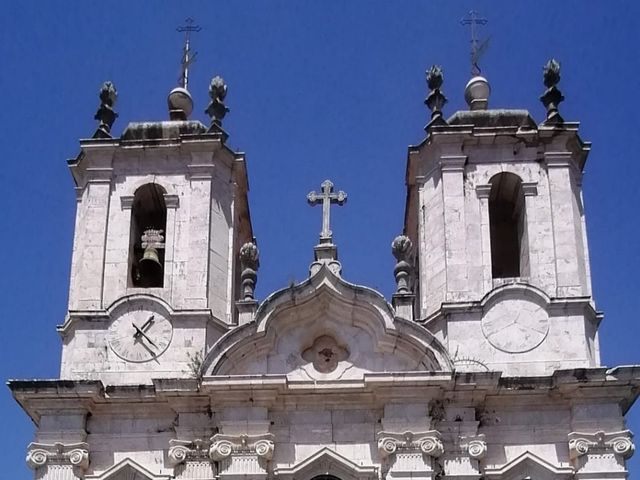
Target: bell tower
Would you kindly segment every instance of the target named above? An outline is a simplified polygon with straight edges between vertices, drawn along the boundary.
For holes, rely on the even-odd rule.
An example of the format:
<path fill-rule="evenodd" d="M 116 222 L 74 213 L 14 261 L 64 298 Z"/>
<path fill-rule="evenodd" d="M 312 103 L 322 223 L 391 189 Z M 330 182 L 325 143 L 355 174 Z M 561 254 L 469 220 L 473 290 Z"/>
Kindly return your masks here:
<path fill-rule="evenodd" d="M 457 112 L 446 121 L 441 109 L 446 100 L 441 90 L 443 76 L 439 67 L 432 67 L 427 76 L 430 93 L 425 102 L 433 112 L 425 141 L 409 150 L 407 173 L 408 196 L 405 218 L 405 232 L 417 247 L 416 317 L 444 341 L 459 368 L 500 370 L 511 375 L 543 375 L 559 368 L 595 367 L 599 365 L 597 327 L 602 315 L 595 310 L 592 298 L 581 183 L 590 144 L 580 139 L 577 123 L 565 122 L 558 112 L 558 105 L 563 98 L 557 86 L 560 79 L 559 64 L 552 59 L 544 68 L 544 82 L 547 89 L 541 99 L 547 110 L 546 119 L 538 125 L 526 110 L 488 108 L 490 85 L 484 77 L 475 76 L 467 84 L 464 95 L 470 110 Z"/>
<path fill-rule="evenodd" d="M 240 267 L 238 258 L 241 246 L 253 239 L 247 199 L 248 182 L 244 155 L 229 149 L 221 122 L 228 110 L 224 102 L 227 88 L 222 77 L 214 77 L 210 86 L 211 103 L 206 111 L 212 118 L 210 128 L 195 120 L 188 120 L 194 105 L 187 87 L 187 68 L 192 59 L 187 39 L 180 86 L 172 90 L 168 97 L 169 121 L 130 123 L 119 138 L 112 136 L 111 127 L 117 115 L 114 111 L 117 90 L 110 82 L 105 83 L 100 93 L 101 104 L 96 116 L 99 126 L 93 138 L 80 141 L 80 155 L 68 162 L 77 190 L 77 210 L 67 319 L 59 328 L 63 341 L 61 379 L 99 379 L 109 384 L 150 382 L 150 378 L 190 376 L 205 352 L 230 326 L 238 323 L 236 300 L 240 300 Z"/>

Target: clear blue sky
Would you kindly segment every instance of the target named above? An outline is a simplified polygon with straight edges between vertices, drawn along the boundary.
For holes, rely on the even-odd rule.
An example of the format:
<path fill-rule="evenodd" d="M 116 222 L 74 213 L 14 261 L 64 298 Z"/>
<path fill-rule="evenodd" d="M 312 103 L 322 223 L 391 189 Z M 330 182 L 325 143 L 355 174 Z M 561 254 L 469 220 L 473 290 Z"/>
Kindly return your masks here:
<path fill-rule="evenodd" d="M 5 2 L 0 23 L 2 162 L 0 188 L 2 195 L 0 250 L 2 310 L 0 378 L 56 378 L 59 366 L 60 340 L 54 328 L 65 316 L 75 205 L 73 183 L 64 161 L 78 153 L 77 139 L 93 134 L 98 89 L 104 80 L 114 80 L 119 92 L 117 134 L 131 121 L 166 119 L 166 94 L 176 84 L 182 37 L 174 29 L 190 14 L 203 28 L 193 39 L 199 58 L 192 71 L 190 88 L 196 104 L 194 117 L 206 121 L 207 85 L 213 74 L 222 74 L 229 84 L 228 104 L 232 111 L 224 121 L 231 147 L 247 152 L 252 217 L 262 256 L 258 290 L 259 297 L 306 276 L 320 224 L 320 211 L 306 206 L 305 195 L 327 177 L 349 194 L 349 203 L 335 214 L 333 229 L 346 279 L 371 286 L 389 296 L 394 286 L 390 242 L 402 229 L 405 194 L 404 179 L 407 145 L 420 143 L 428 114 L 422 102 L 426 94 L 424 71 L 430 64 L 442 64 L 445 73 L 446 115 L 464 107 L 463 89 L 468 77 L 468 33 L 458 22 L 473 7 L 489 19 L 490 47 L 481 64 L 492 86 L 491 107 L 527 108 L 538 121 L 543 120 L 541 67 L 552 55 L 562 62 L 563 117 L 582 122 L 581 136 L 594 143 L 583 180 L 595 296 L 598 308 L 607 314 L 600 329 L 603 364 L 612 365 L 640 363 L 638 269 L 640 264 L 638 215 L 640 178 L 637 149 L 640 113 L 638 37 L 640 2 L 512 1 L 290 1 L 112 2 Z M 4 479 L 25 480 L 32 477 L 23 460 L 33 427 L 12 399 L 7 388 L 0 393 L 4 433 L 0 438 Z M 631 430 L 640 430 L 640 407 L 629 417 Z M 640 457 L 632 459 L 633 478 L 640 478 Z"/>

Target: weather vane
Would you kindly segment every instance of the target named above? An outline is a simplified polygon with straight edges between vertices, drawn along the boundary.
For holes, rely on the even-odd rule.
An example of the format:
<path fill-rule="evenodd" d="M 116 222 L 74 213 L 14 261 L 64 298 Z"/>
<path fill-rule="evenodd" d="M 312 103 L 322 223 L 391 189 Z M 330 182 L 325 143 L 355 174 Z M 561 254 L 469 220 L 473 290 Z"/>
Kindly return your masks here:
<path fill-rule="evenodd" d="M 187 89 L 188 83 L 188 73 L 189 67 L 195 60 L 197 52 L 191 54 L 190 45 L 190 36 L 192 32 L 199 32 L 202 28 L 198 25 L 194 25 L 194 19 L 188 16 L 185 21 L 185 25 L 177 28 L 176 31 L 185 33 L 185 40 L 181 64 L 181 75 L 178 82 L 180 87 Z"/>
<path fill-rule="evenodd" d="M 488 20 L 480 17 L 476 11 L 471 10 L 466 17 L 459 22 L 464 26 L 470 25 L 471 41 L 471 52 L 470 56 L 471 60 L 471 75 L 476 76 L 480 75 L 481 71 L 478 63 L 480 58 L 486 50 L 489 42 L 489 38 L 479 41 L 476 27 L 486 25 Z"/>

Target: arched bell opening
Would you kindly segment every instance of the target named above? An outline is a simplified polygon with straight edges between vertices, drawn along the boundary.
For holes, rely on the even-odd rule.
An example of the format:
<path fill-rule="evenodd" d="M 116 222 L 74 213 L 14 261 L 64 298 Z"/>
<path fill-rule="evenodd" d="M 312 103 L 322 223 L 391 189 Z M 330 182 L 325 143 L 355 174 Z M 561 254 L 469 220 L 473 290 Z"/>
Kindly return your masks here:
<path fill-rule="evenodd" d="M 165 251 L 164 236 L 166 228 L 167 211 L 164 196 L 165 191 L 162 187 L 153 183 L 142 185 L 136 190 L 132 207 L 129 264 L 129 286 L 143 288 L 160 288 L 164 286 L 164 269 Z"/>
<path fill-rule="evenodd" d="M 507 278 L 527 276 L 529 262 L 525 202 L 521 178 L 512 173 L 504 172 L 493 177 L 490 181 L 491 186 L 489 202 L 490 238 L 491 248 L 492 278 Z"/>

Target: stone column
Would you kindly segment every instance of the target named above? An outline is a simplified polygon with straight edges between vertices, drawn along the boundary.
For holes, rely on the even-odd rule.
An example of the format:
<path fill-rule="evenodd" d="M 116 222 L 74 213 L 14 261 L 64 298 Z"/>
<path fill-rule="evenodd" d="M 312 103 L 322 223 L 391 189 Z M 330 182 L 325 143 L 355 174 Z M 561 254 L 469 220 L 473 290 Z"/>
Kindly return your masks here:
<path fill-rule="evenodd" d="M 397 479 L 408 478 L 418 480 L 431 480 L 439 477 L 440 468 L 435 464 L 435 460 L 442 455 L 444 449 L 439 432 L 433 430 L 422 432 L 405 432 L 401 433 L 384 431 L 378 432 L 378 448 L 383 466 L 383 475 L 388 479 Z"/>
<path fill-rule="evenodd" d="M 221 480 L 232 479 L 243 479 L 264 480 L 268 477 L 270 469 L 270 461 L 273 455 L 274 447 L 274 434 L 267 433 L 260 435 L 231 435 L 217 434 L 212 437 L 209 451 L 210 457 L 213 461 L 218 462 L 218 476 Z"/>
<path fill-rule="evenodd" d="M 622 480 L 627 478 L 626 461 L 633 455 L 635 447 L 632 441 L 632 433 L 628 430 L 607 432 L 601 431 L 593 433 L 573 432 L 568 435 L 569 455 L 575 470 L 575 479 L 605 480 L 604 479 Z"/>
<path fill-rule="evenodd" d="M 38 480 L 74 480 L 84 478 L 84 472 L 89 465 L 89 456 L 88 445 L 83 442 L 70 444 L 56 443 L 52 444 L 36 443 L 29 444 L 26 459 L 27 464 L 33 469 Z"/>

